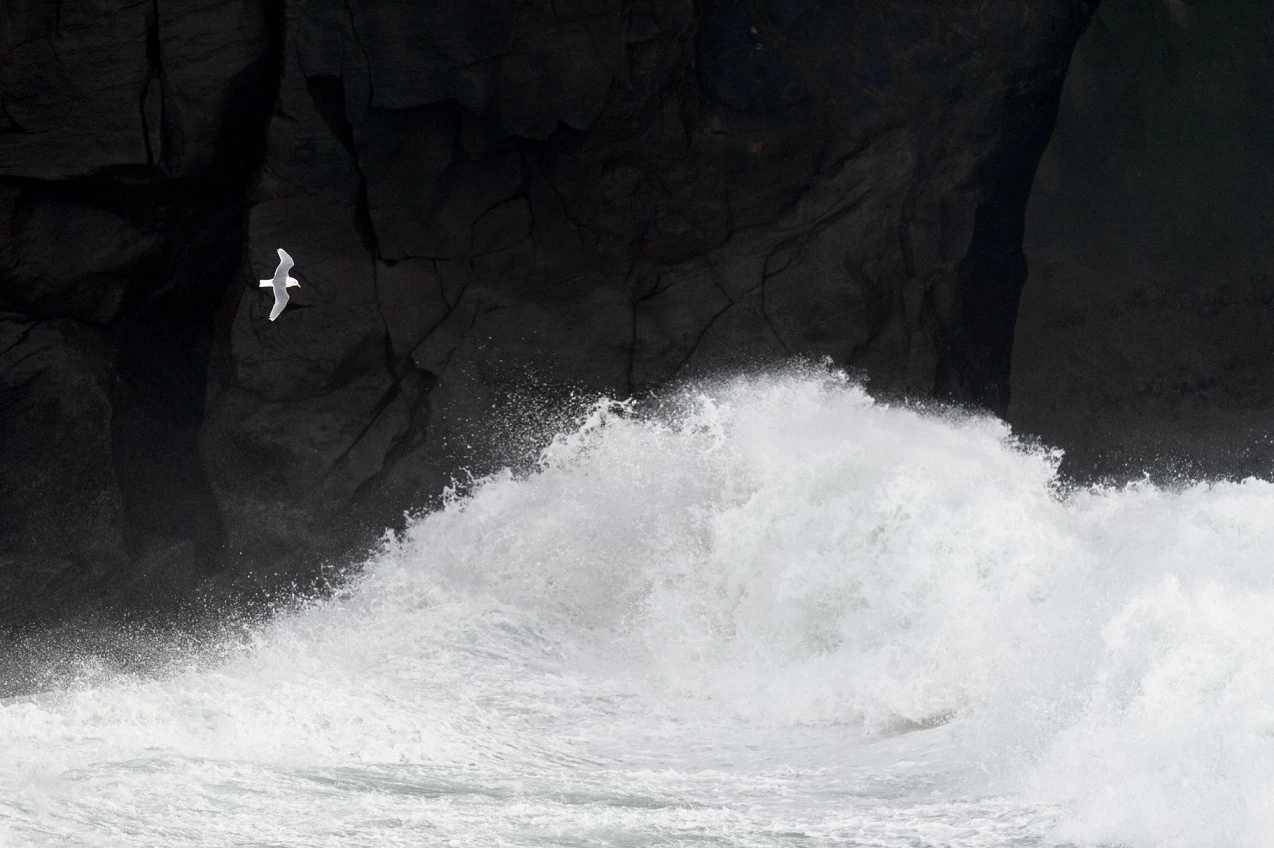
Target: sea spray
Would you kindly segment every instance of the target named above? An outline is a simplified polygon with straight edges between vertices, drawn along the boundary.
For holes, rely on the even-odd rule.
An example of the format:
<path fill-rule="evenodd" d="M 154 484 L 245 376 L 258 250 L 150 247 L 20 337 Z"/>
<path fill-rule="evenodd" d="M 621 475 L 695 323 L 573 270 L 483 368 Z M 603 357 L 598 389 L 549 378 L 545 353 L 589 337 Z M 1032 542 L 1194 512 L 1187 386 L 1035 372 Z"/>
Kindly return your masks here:
<path fill-rule="evenodd" d="M 1058 843 L 1255 848 L 1274 831 L 1274 568 L 1274 487 L 1256 480 L 1163 491 L 1152 486 L 1066 491 L 1057 484 L 1057 453 L 1020 444 L 998 420 L 877 403 L 844 375 L 815 368 L 697 386 L 650 404 L 601 401 L 580 411 L 579 424 L 547 443 L 532 472 L 495 474 L 409 526 L 337 597 L 259 627 L 233 649 L 157 676 L 109 675 L 0 705 L 0 844 L 166 845 L 823 844 L 1014 846 Z"/>

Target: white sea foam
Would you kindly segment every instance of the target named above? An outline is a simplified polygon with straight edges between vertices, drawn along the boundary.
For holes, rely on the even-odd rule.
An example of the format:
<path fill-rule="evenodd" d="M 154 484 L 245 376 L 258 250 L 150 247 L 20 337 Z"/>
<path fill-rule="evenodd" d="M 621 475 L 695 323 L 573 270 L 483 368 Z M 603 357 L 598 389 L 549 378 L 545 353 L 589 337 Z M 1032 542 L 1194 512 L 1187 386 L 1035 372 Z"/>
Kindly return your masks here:
<path fill-rule="evenodd" d="M 1056 455 L 1017 446 L 1001 422 L 877 405 L 843 376 L 810 369 L 686 391 L 653 410 L 602 401 L 548 447 L 532 475 L 500 475 L 409 527 L 342 596 L 249 633 L 245 644 L 158 677 L 104 676 L 0 705 L 0 845 L 753 845 L 994 846 L 1055 844 L 1256 848 L 1274 837 L 1274 487 L 1256 480 L 1166 492 L 1150 486 L 1061 494 L 1055 483 Z"/>

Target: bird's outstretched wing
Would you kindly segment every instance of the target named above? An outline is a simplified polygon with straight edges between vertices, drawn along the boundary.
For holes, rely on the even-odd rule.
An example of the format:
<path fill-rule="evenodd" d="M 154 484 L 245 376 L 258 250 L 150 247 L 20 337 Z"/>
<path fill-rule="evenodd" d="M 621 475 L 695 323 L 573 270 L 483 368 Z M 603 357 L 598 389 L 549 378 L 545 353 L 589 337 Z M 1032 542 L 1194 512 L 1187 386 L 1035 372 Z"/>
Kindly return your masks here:
<path fill-rule="evenodd" d="M 269 315 L 269 320 L 274 321 L 282 312 L 286 306 L 289 300 L 289 296 L 284 288 L 275 289 L 275 303 Z"/>

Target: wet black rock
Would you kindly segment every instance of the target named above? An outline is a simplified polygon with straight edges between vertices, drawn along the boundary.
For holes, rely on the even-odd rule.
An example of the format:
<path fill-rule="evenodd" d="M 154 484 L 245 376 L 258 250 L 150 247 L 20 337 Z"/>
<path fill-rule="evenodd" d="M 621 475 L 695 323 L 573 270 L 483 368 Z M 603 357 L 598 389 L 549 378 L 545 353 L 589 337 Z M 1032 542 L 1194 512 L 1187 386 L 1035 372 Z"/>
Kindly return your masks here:
<path fill-rule="evenodd" d="M 1031 262 L 1014 349 L 1010 421 L 1067 449 L 1067 466 L 1082 475 L 1128 479 L 1150 472 L 1165 477 L 1234 476 L 1274 473 L 1274 135 L 1274 56 L 1267 48 L 1274 36 L 1274 6 L 1253 0 L 1206 3 L 1124 0 L 1103 5 L 1078 47 L 1066 85 L 1058 128 L 1040 166 L 1027 217 L 1026 252 Z"/>
<path fill-rule="evenodd" d="M 866 375 L 876 390 L 948 398 L 1005 411 L 1014 320 L 1023 279 L 1022 219 L 1032 174 L 1050 134 L 1072 46 L 1086 25 L 1091 5 L 1074 0 L 945 2 L 582 0 L 350 3 L 333 0 L 162 0 L 145 4 L 64 2 L 6 10 L 0 85 L 0 619 L 32 620 L 80 599 L 137 611 L 169 606 L 202 590 L 238 593 L 316 579 L 324 555 L 336 562 L 410 508 L 427 504 L 459 468 L 511 457 L 496 421 L 519 404 L 547 403 L 572 391 L 629 395 L 683 376 L 792 356 L 827 356 Z M 255 280 L 270 275 L 280 245 L 298 259 L 292 304 L 274 324 Z"/>

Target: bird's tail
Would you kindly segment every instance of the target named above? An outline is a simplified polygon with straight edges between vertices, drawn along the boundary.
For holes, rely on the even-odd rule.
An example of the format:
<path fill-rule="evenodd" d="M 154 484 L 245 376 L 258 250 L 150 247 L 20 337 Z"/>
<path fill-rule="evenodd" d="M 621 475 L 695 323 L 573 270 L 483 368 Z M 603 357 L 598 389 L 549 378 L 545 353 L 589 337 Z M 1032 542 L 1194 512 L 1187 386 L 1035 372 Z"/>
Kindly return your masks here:
<path fill-rule="evenodd" d="M 259 280 L 259 287 L 264 287 L 268 288 L 273 286 L 272 280 Z"/>

